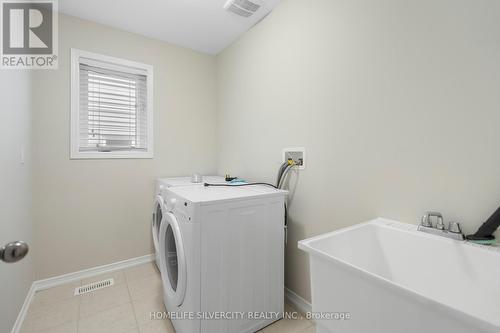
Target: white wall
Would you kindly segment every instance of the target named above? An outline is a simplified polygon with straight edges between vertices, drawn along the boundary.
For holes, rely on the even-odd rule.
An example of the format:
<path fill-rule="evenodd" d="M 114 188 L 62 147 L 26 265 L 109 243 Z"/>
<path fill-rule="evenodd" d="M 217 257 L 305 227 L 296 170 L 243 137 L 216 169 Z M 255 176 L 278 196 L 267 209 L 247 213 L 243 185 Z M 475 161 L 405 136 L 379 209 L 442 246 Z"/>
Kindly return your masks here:
<path fill-rule="evenodd" d="M 273 181 L 280 162 L 282 147 L 306 146 L 307 152 L 307 169 L 300 174 L 290 209 L 290 235 L 286 255 L 286 285 L 307 299 L 310 299 L 308 263 L 306 255 L 297 249 L 298 240 L 380 216 L 416 224 L 425 210 L 440 210 L 446 218 L 462 222 L 467 232 L 473 232 L 500 204 L 500 136 L 498 131 L 500 120 L 500 2 L 493 0 L 284 0 L 271 15 L 218 56 L 218 126 L 219 171 L 261 180 Z"/>
<path fill-rule="evenodd" d="M 216 136 L 215 132 L 216 92 L 215 58 L 165 43 L 61 14 L 59 24 L 59 71 L 37 71 L 35 79 L 34 104 L 34 203 L 37 250 L 36 271 L 38 279 L 62 274 L 152 253 L 150 223 L 154 194 L 154 178 L 189 174 L 193 172 L 214 173 L 216 169 Z M 155 158 L 146 160 L 70 160 L 70 47 L 145 63 L 154 66 L 154 82 Z"/>
<path fill-rule="evenodd" d="M 25 260 L 12 264 L 0 263 L 0 332 L 9 332 L 12 327 L 34 277 L 34 263 L 33 258 L 35 251 L 33 240 L 32 210 L 31 197 L 32 192 L 31 183 L 30 133 L 31 125 L 31 84 L 30 73 L 26 71 L 0 70 L 0 229 L 0 247 L 11 241 L 20 240 L 28 242 L 31 248 Z M 21 163 L 21 153 L 24 149 L 24 164 Z"/>

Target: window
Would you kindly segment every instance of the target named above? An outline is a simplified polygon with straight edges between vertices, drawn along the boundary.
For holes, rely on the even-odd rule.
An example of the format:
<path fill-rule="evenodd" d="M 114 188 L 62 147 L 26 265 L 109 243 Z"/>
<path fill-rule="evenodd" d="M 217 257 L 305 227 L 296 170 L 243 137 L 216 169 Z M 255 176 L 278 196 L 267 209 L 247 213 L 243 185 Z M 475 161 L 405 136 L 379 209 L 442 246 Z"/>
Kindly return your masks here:
<path fill-rule="evenodd" d="M 153 158 L 153 107 L 152 103 L 153 85 L 153 70 L 151 66 L 130 61 L 91 53 L 79 50 L 72 49 L 72 74 L 71 149 L 71 158 L 75 159 L 84 158 Z"/>

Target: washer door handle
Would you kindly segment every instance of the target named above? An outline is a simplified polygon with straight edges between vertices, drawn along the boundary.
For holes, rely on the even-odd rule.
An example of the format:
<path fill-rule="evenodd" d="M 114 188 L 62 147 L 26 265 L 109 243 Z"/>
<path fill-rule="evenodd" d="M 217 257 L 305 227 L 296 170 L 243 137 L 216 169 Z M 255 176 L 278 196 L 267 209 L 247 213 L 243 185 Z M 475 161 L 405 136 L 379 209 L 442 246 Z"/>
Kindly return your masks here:
<path fill-rule="evenodd" d="M 13 263 L 17 262 L 21 260 L 26 256 L 29 251 L 29 247 L 28 244 L 22 241 L 14 241 L 16 242 L 11 242 L 0 248 L 0 260 L 7 263 Z"/>

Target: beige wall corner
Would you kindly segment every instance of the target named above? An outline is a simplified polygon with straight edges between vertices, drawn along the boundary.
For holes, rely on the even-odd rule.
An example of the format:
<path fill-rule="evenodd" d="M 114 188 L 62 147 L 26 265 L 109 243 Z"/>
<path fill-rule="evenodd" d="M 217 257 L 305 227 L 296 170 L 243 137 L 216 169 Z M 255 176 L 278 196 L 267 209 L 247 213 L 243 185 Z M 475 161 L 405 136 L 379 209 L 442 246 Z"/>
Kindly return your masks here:
<path fill-rule="evenodd" d="M 218 56 L 218 167 L 220 173 L 228 172 L 254 179 L 272 181 L 280 162 L 281 150 L 286 147 L 304 146 L 307 150 L 307 168 L 292 179 L 294 194 L 290 207 L 290 235 L 286 253 L 286 285 L 304 298 L 310 299 L 307 256 L 296 248 L 298 240 L 380 216 L 415 224 L 426 209 L 440 210 L 446 218 L 462 222 L 466 232 L 473 232 L 500 204 L 499 141 L 500 51 L 500 2 L 487 0 L 467 1 L 322 0 L 284 0 L 267 18 Z"/>
<path fill-rule="evenodd" d="M 155 178 L 188 174 L 193 172 L 214 173 L 216 169 L 215 115 L 216 111 L 215 72 L 216 58 L 162 42 L 61 14 L 59 30 L 59 71 L 39 71 L 35 74 L 34 93 L 33 137 L 34 165 L 34 217 L 37 249 L 36 256 L 36 267 L 37 279 L 45 278 L 152 253 L 150 222 L 153 200 Z M 70 47 L 154 65 L 154 118 L 155 154 L 154 159 L 140 160 L 70 160 Z"/>

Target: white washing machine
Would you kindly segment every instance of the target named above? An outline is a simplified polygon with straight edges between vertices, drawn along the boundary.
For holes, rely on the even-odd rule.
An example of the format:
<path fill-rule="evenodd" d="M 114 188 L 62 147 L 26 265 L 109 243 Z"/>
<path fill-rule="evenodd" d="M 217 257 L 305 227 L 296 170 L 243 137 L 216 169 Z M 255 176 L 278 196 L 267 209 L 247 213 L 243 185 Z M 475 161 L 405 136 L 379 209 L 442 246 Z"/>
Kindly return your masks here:
<path fill-rule="evenodd" d="M 159 266 L 159 248 L 158 235 L 165 210 L 164 205 L 164 199 L 162 193 L 168 188 L 180 186 L 203 186 L 204 182 L 213 183 L 225 183 L 225 178 L 220 176 L 204 176 L 202 183 L 194 183 L 191 181 L 191 177 L 184 177 L 162 178 L 156 180 L 154 207 L 152 217 L 152 235 L 155 253 L 156 264 Z"/>
<path fill-rule="evenodd" d="M 255 332 L 281 318 L 283 312 L 284 292 L 284 203 L 286 192 L 263 186 L 239 187 L 173 187 L 165 191 L 165 212 L 160 230 L 160 267 L 163 283 L 165 304 L 177 333 L 240 333 Z M 248 317 L 252 313 L 258 313 L 262 316 Z"/>

